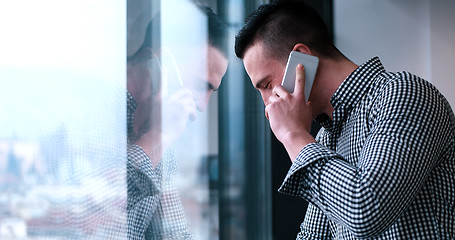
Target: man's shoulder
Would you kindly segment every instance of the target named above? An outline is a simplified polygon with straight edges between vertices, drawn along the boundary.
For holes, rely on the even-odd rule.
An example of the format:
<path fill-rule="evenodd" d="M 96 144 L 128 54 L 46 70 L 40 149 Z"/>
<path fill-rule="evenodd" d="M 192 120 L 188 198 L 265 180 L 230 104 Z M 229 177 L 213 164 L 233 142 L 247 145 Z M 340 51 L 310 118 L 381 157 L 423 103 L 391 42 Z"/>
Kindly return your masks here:
<path fill-rule="evenodd" d="M 379 73 L 377 80 L 381 83 L 379 84 L 388 85 L 392 84 L 405 85 L 412 85 L 425 83 L 429 83 L 429 82 L 422 78 L 416 75 L 406 71 L 402 71 L 400 72 L 384 72 L 380 74 Z"/>
<path fill-rule="evenodd" d="M 453 113 L 447 100 L 439 90 L 430 82 L 414 74 L 404 71 L 399 72 L 385 72 L 380 74 L 377 78 L 375 83 L 375 87 L 371 89 L 370 96 L 373 106 L 383 109 L 384 107 L 394 112 L 410 110 L 415 113 L 427 113 L 423 115 L 434 114 L 438 112 L 442 112 L 446 115 L 450 115 L 453 122 Z"/>
<path fill-rule="evenodd" d="M 432 84 L 428 81 L 414 74 L 404 71 L 399 72 L 385 72 L 380 74 L 377 78 L 375 83 L 375 87 L 373 90 L 376 94 L 380 93 L 390 97 L 400 97 L 398 96 L 409 97 L 415 96 L 421 98 L 430 97 L 430 96 L 439 98 L 441 95 L 437 88 Z"/>

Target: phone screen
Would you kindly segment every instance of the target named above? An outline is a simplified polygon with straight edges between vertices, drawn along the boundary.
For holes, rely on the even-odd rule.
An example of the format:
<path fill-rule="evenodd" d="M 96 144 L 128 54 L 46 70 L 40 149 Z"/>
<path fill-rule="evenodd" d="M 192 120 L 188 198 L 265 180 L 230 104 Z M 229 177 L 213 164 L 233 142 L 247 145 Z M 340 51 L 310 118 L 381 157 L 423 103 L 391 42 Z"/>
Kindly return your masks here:
<path fill-rule="evenodd" d="M 289 56 L 282 82 L 282 86 L 290 93 L 294 92 L 295 83 L 296 75 L 296 68 L 299 63 L 304 66 L 305 76 L 305 99 L 307 102 L 310 95 L 311 90 L 317 70 L 319 61 L 317 57 L 295 51 L 292 51 Z"/>

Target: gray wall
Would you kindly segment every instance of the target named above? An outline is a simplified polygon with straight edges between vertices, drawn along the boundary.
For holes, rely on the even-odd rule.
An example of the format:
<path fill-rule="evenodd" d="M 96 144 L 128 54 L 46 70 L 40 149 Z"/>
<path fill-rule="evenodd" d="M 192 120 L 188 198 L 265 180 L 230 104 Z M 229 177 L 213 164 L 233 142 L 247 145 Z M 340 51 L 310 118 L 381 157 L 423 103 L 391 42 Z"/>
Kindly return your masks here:
<path fill-rule="evenodd" d="M 455 8 L 455 0 L 334 0 L 334 26 L 335 44 L 345 55 L 359 65 L 374 56 L 379 56 L 388 71 L 409 71 L 426 79 L 436 85 L 449 101 L 453 109 L 455 105 Z"/>

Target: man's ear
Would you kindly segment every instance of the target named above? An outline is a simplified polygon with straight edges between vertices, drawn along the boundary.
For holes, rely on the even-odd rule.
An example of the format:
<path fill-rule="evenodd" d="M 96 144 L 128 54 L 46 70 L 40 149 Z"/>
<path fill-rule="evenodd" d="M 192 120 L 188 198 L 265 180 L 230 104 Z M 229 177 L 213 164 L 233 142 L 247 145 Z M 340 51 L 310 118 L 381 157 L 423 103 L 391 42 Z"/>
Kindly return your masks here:
<path fill-rule="evenodd" d="M 298 43 L 293 47 L 293 51 L 297 51 L 305 54 L 313 55 L 309 47 L 306 45 L 302 43 Z"/>

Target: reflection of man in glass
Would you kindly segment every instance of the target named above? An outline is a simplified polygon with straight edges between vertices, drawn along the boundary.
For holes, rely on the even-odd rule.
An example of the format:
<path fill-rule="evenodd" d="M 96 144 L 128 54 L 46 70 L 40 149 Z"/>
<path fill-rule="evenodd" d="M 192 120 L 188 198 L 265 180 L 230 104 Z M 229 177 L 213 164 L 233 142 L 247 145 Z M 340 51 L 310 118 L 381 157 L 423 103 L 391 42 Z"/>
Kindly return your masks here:
<path fill-rule="evenodd" d="M 160 31 L 154 31 L 154 27 L 160 25 L 153 21 L 149 24 L 144 43 L 140 49 L 128 60 L 128 84 L 128 163 L 127 167 L 128 195 L 128 239 L 191 239 L 181 202 L 174 183 L 176 173 L 175 152 L 172 145 L 179 138 L 186 126 L 188 119 L 194 119 L 197 110 L 202 111 L 206 108 L 211 93 L 219 87 L 222 78 L 226 71 L 228 62 L 224 50 L 224 26 L 210 9 L 202 8 L 208 19 L 208 39 L 195 46 L 186 46 L 182 43 L 186 50 L 176 58 L 174 53 L 162 47 L 155 49 L 152 38 Z"/>

